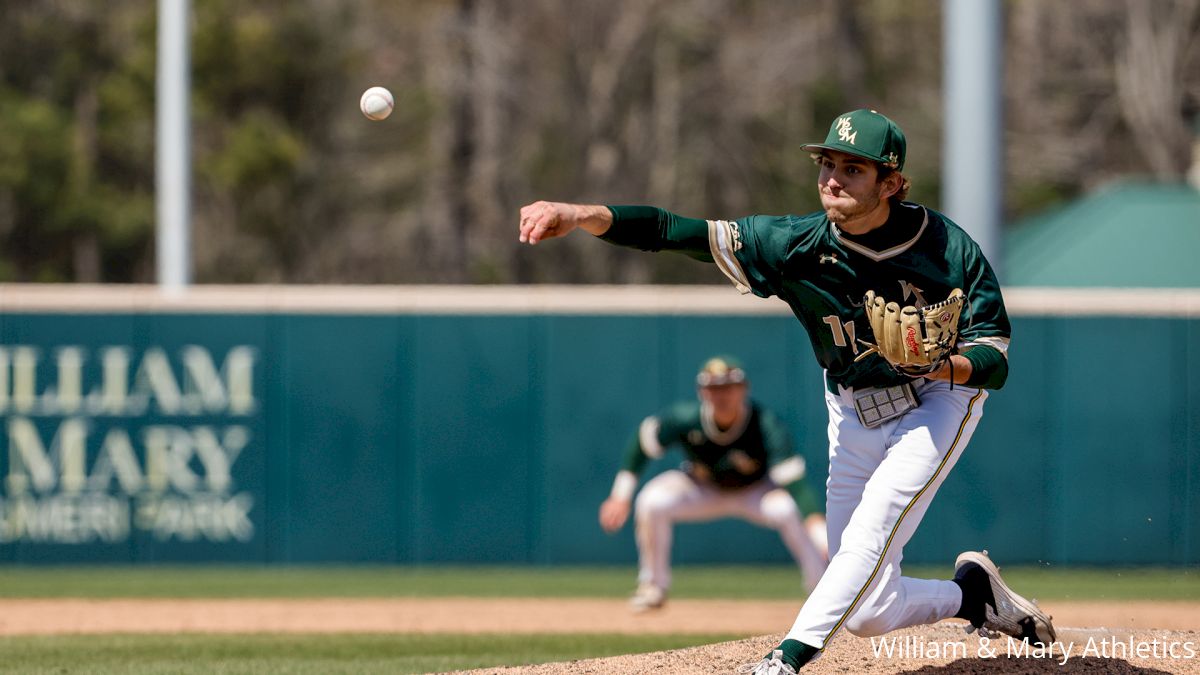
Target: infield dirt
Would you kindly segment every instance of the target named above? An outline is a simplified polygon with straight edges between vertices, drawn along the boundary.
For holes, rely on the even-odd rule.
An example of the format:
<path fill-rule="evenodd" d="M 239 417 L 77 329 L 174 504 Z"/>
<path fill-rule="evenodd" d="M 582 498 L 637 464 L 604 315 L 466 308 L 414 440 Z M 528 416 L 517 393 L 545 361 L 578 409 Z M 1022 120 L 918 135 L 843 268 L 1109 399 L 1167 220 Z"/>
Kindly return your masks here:
<path fill-rule="evenodd" d="M 719 633 L 759 635 L 748 639 L 681 650 L 514 668 L 492 668 L 471 672 L 540 675 L 554 673 L 628 674 L 647 673 L 732 673 L 739 665 L 758 659 L 776 644 L 794 618 L 798 605 L 795 601 L 741 601 L 673 600 L 663 611 L 632 615 L 623 601 L 608 599 L 511 599 L 437 598 L 244 600 L 144 599 L 133 600 L 35 599 L 0 599 L 0 635 L 127 633 L 277 633 L 281 632 L 464 633 Z M 1023 654 L 1001 640 L 988 645 L 996 654 L 988 659 L 978 637 L 964 633 L 960 620 L 888 633 L 884 642 L 839 634 L 822 658 L 804 669 L 803 673 L 1200 673 L 1200 602 L 1045 602 L 1060 629 L 1060 641 L 1072 645 L 1071 653 Z M 1105 628 L 1072 629 L 1068 626 L 1101 626 Z"/>

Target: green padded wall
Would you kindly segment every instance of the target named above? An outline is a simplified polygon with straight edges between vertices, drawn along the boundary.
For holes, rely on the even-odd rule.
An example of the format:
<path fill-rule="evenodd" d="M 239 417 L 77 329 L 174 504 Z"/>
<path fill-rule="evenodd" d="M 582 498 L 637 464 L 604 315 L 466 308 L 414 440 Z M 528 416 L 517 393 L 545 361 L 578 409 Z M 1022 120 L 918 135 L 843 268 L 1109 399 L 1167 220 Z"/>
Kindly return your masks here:
<path fill-rule="evenodd" d="M 729 315 L 539 313 L 491 314 L 220 312 L 7 312 L 0 316 L 0 562 L 126 562 L 631 563 L 635 558 L 631 528 L 607 537 L 595 521 L 627 442 L 641 418 L 674 400 L 694 396 L 693 373 L 703 358 L 715 353 L 737 353 L 751 374 L 753 395 L 777 410 L 790 426 L 819 491 L 824 489 L 826 424 L 820 372 L 794 318 L 780 313 Z M 1008 386 L 991 396 L 975 439 L 945 484 L 905 555 L 909 562 L 949 564 L 964 547 L 1004 550 L 1006 561 L 1060 564 L 1197 564 L 1200 552 L 1200 321 L 1193 318 L 1017 316 Z M 786 561 L 786 553 L 773 533 L 733 520 L 679 527 L 675 560 L 683 562 Z M 673 453 L 651 465 L 652 473 L 675 465 L 680 457 Z M 1159 363 L 1129 358 L 1134 349 L 1164 356 Z M 105 391 L 124 408 L 106 410 Z"/>

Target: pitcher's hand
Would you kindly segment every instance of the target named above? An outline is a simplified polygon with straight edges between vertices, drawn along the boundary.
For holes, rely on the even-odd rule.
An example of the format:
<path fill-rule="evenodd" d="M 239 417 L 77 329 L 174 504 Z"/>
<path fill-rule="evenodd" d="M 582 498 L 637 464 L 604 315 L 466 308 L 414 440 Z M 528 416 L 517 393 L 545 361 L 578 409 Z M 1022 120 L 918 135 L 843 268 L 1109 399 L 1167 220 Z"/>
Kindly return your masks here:
<path fill-rule="evenodd" d="M 607 207 L 599 205 L 587 205 L 556 202 L 538 201 L 520 208 L 520 242 L 534 245 L 543 240 L 564 236 L 577 227 L 581 227 L 592 234 L 597 235 L 603 234 L 612 223 L 612 215 Z"/>
<path fill-rule="evenodd" d="M 621 528 L 628 518 L 631 508 L 631 504 L 630 500 L 610 497 L 601 504 L 599 516 L 599 521 L 603 529 L 610 534 L 615 532 Z"/>

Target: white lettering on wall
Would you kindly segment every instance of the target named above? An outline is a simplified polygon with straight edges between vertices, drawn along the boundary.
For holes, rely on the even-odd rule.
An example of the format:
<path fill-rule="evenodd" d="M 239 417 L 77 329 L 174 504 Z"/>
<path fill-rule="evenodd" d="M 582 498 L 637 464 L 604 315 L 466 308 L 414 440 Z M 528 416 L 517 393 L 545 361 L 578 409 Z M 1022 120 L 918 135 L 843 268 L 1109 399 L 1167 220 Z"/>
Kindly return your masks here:
<path fill-rule="evenodd" d="M 174 354 L 158 347 L 149 347 L 135 360 L 131 349 L 121 346 L 103 346 L 91 360 L 88 351 L 81 346 L 65 346 L 55 349 L 53 360 L 47 362 L 38 348 L 26 345 L 0 346 L 0 414 L 13 413 L 28 416 L 57 416 L 83 413 L 93 416 L 121 416 L 136 417 L 152 413 L 167 416 L 193 416 L 223 414 L 243 416 L 253 414 L 257 408 L 254 386 L 255 349 L 249 346 L 235 346 L 228 351 L 219 365 L 208 348 L 188 344 Z M 85 383 L 94 380 L 85 395 Z"/>
<path fill-rule="evenodd" d="M 157 540 L 251 541 L 254 537 L 252 494 L 238 491 L 233 468 L 253 439 L 247 418 L 260 410 L 253 383 L 257 352 L 252 346 L 236 345 L 218 359 L 206 346 L 189 345 L 169 350 L 155 345 L 140 351 L 119 344 L 101 347 L 0 345 L 0 444 L 0 459 L 8 459 L 0 486 L 0 542 L 28 541 L 65 544 L 126 541 L 134 530 L 148 532 Z"/>

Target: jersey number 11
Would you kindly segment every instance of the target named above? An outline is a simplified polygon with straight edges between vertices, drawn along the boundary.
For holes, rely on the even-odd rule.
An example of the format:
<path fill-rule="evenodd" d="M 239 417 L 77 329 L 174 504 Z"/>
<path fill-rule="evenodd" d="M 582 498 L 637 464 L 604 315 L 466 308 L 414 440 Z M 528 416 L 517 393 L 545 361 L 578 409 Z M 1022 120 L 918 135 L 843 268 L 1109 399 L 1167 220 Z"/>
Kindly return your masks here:
<path fill-rule="evenodd" d="M 822 318 L 822 321 L 830 326 L 834 344 L 839 347 L 843 347 L 850 346 L 854 354 L 858 354 L 857 342 L 855 338 L 855 326 L 853 321 L 843 323 L 837 315 L 829 315 Z M 849 337 L 849 344 L 847 340 L 847 334 Z"/>

